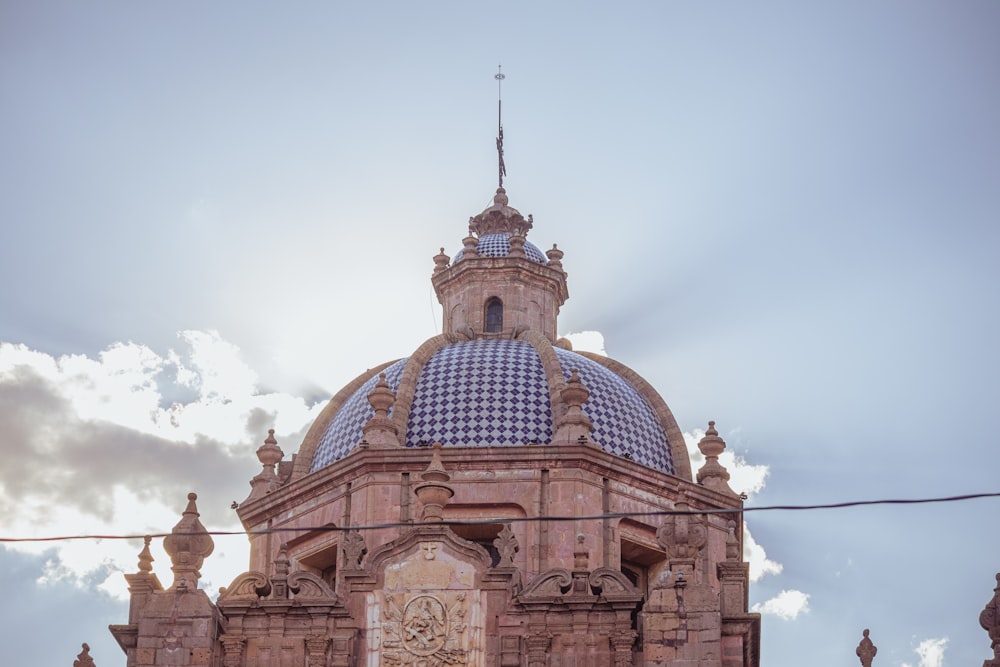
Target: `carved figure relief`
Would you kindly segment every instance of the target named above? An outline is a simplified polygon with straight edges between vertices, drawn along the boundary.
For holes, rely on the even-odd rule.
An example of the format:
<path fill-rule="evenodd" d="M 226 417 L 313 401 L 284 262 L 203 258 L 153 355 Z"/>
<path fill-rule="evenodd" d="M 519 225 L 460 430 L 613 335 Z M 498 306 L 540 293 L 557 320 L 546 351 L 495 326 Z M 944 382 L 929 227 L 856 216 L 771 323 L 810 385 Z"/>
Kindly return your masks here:
<path fill-rule="evenodd" d="M 466 632 L 465 613 L 466 597 L 464 593 L 449 594 L 387 595 L 383 615 L 383 664 L 404 667 L 438 667 L 446 665 L 468 665 L 467 652 L 463 647 Z"/>

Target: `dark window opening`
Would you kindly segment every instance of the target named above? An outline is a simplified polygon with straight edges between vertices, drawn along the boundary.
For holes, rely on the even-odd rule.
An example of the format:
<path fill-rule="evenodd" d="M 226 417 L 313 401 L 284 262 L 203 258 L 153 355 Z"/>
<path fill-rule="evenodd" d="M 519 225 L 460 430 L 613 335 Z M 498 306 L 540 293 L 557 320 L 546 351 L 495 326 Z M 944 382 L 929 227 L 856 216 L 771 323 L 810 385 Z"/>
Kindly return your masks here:
<path fill-rule="evenodd" d="M 493 297 L 486 302 L 486 325 L 485 329 L 487 333 L 501 333 L 503 326 L 503 305 L 500 299 Z"/>
<path fill-rule="evenodd" d="M 489 553 L 491 560 L 491 566 L 495 567 L 499 564 L 500 558 L 499 552 L 493 543 L 499 533 L 502 529 L 503 525 L 498 523 L 494 524 L 456 524 L 451 526 L 452 530 L 461 537 L 477 544 L 484 548 Z"/>

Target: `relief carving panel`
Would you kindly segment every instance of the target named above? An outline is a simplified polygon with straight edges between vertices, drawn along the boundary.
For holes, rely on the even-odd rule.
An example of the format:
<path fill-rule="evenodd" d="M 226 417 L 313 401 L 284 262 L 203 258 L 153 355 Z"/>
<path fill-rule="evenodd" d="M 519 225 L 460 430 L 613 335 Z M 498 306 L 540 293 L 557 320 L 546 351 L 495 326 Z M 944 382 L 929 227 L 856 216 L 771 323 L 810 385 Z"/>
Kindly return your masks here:
<path fill-rule="evenodd" d="M 413 667 L 437 667 L 443 665 L 468 665 L 466 613 L 466 595 L 462 593 L 439 593 L 434 595 L 424 594 L 392 596 L 387 594 L 382 618 L 383 646 L 383 664 Z"/>
<path fill-rule="evenodd" d="M 440 667 L 458 665 L 465 667 L 484 667 L 483 633 L 484 599 L 476 585 L 476 566 L 451 551 L 448 544 L 434 540 L 418 542 L 412 550 L 398 561 L 385 563 L 383 589 L 369 593 L 367 615 L 368 657 L 366 667 Z"/>

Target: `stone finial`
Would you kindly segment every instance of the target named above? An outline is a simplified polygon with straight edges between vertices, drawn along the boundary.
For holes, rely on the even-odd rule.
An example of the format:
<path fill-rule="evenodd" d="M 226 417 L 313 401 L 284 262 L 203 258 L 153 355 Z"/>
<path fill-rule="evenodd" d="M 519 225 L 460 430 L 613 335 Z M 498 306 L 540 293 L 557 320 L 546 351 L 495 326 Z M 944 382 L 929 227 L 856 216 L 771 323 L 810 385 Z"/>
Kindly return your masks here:
<path fill-rule="evenodd" d="M 152 537 L 147 534 L 144 538 L 144 545 L 138 556 L 138 570 L 140 574 L 148 574 L 152 572 L 152 563 L 154 559 L 150 551 L 150 546 Z"/>
<path fill-rule="evenodd" d="M 444 248 L 441 246 L 439 254 L 435 255 L 433 259 L 435 264 L 434 273 L 437 273 L 446 269 L 450 261 L 450 257 L 444 252 Z"/>
<path fill-rule="evenodd" d="M 583 404 L 589 399 L 590 393 L 580 378 L 577 369 L 573 368 L 570 376 L 563 385 L 559 393 L 559 398 L 562 408 L 562 414 L 558 417 L 553 442 L 591 442 L 592 423 L 582 409 Z"/>
<path fill-rule="evenodd" d="M 81 654 L 80 652 L 73 664 L 74 667 L 95 667 L 95 663 L 93 659 L 89 654 L 90 648 L 87 643 L 83 643 Z"/>
<path fill-rule="evenodd" d="M 367 399 L 374 411 L 374 416 L 366 422 L 362 428 L 365 440 L 370 447 L 379 448 L 400 447 L 399 430 L 395 423 L 388 417 L 389 412 L 395 403 L 396 397 L 387 381 L 385 373 L 380 373 L 376 385 L 368 395 Z"/>
<path fill-rule="evenodd" d="M 262 466 L 262 471 L 250 481 L 252 490 L 248 500 L 257 498 L 265 495 L 280 487 L 280 482 L 276 470 L 276 465 L 283 459 L 284 455 L 274 436 L 274 429 L 268 429 L 268 436 L 260 447 L 256 450 L 256 454 Z"/>
<path fill-rule="evenodd" d="M 189 492 L 187 506 L 180 520 L 172 530 L 171 534 L 165 537 L 163 545 L 165 550 L 171 558 L 174 581 L 171 588 L 196 588 L 201 575 L 200 568 L 205 558 L 214 551 L 214 542 L 200 521 L 196 505 L 197 495 Z"/>
<path fill-rule="evenodd" d="M 724 440 L 718 435 L 714 421 L 709 421 L 709 426 L 703 438 L 699 441 L 698 446 L 705 458 L 705 463 L 697 473 L 697 482 L 706 487 L 733 495 L 738 495 L 727 485 L 731 475 L 718 461 L 718 457 L 725 449 L 726 445 Z"/>
<path fill-rule="evenodd" d="M 473 218 L 470 218 L 469 234 L 463 239 L 463 245 L 462 258 L 470 258 L 478 256 L 478 239 L 475 235 Z"/>
<path fill-rule="evenodd" d="M 553 268 L 562 269 L 562 260 L 564 256 L 564 252 L 558 248 L 554 243 L 552 249 L 546 251 L 546 255 L 549 261 L 548 265 Z"/>
<path fill-rule="evenodd" d="M 984 661 L 983 667 L 1000 667 L 1000 573 L 996 573 L 996 580 L 997 584 L 994 590 L 994 595 L 986 605 L 979 618 L 980 625 L 989 635 L 994 656 L 991 660 Z"/>
<path fill-rule="evenodd" d="M 414 491 L 423 506 L 422 522 L 442 522 L 443 509 L 454 494 L 454 490 L 447 483 L 450 479 L 450 475 L 445 471 L 440 457 L 441 443 L 436 441 L 432 446 L 432 458 L 428 468 L 420 475 L 423 481 L 415 487 Z"/>
<path fill-rule="evenodd" d="M 519 550 L 519 544 L 513 531 L 510 523 L 506 523 L 493 542 L 494 547 L 496 548 L 499 555 L 498 567 L 512 567 L 515 553 Z"/>
<path fill-rule="evenodd" d="M 859 658 L 863 667 L 871 667 L 873 659 L 877 652 L 877 648 L 869 637 L 869 629 L 863 629 L 863 637 L 856 650 L 856 654 Z"/>

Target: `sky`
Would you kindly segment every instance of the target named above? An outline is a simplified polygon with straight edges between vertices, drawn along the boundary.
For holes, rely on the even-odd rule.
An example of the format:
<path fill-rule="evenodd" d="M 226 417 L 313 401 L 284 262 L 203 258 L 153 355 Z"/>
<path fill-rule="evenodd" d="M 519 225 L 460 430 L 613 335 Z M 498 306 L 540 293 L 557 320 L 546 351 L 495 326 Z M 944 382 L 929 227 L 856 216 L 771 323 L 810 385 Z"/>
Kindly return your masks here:
<path fill-rule="evenodd" d="M 728 444 L 727 464 L 755 507 L 1000 493 L 996 436 L 1000 252 L 1000 4 L 988 1 L 504 3 L 0 2 L 0 490 L 0 539 L 168 532 L 195 490 L 203 524 L 216 531 L 240 529 L 230 504 L 246 497 L 268 427 L 289 457 L 326 400 L 363 370 L 409 354 L 441 327 L 429 278 L 439 247 L 454 256 L 472 216 L 489 204 L 496 185 L 497 64 L 502 63 L 506 182 L 511 204 L 535 219 L 530 241 L 564 250 L 571 297 L 560 313 L 560 333 L 597 332 L 581 338 L 639 372 L 660 391 L 692 444 L 712 418 Z M 999 498 L 946 503 L 750 513 L 753 607 L 762 613 L 762 665 L 850 665 L 865 627 L 878 648 L 875 667 L 972 665 L 993 656 L 978 619 L 1000 572 Z M 86 641 L 98 667 L 126 664 L 106 625 L 128 620 L 124 572 L 134 572 L 142 540 L 0 542 L 0 618 L 10 664 L 69 665 Z M 246 539 L 219 536 L 202 581 L 211 593 L 246 569 Z M 154 542 L 155 572 L 169 585 L 169 559 Z"/>

